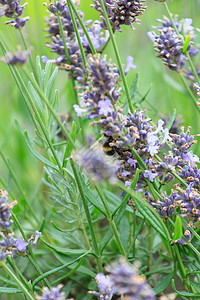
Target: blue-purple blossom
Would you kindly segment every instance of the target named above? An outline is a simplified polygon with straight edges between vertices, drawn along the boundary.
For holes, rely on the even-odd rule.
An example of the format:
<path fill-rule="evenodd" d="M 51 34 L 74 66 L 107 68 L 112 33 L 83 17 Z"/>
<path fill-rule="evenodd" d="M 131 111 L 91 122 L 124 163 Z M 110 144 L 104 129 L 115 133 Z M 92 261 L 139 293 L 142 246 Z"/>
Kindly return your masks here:
<path fill-rule="evenodd" d="M 172 241 L 174 242 L 178 242 L 180 244 L 185 245 L 191 242 L 191 236 L 192 236 L 190 231 L 187 229 L 184 233 L 184 234 L 181 238 L 176 241 Z"/>
<path fill-rule="evenodd" d="M 196 91 L 198 97 L 200 97 L 200 87 L 198 83 L 196 81 L 193 85 L 193 86 Z M 200 98 L 198 98 L 197 105 L 200 106 Z"/>
<path fill-rule="evenodd" d="M 5 22 L 5 24 L 10 24 L 17 29 L 20 29 L 25 26 L 26 23 L 29 18 L 29 17 L 20 18 L 23 13 L 25 6 L 29 3 L 23 3 L 25 4 L 21 5 L 20 6 L 21 2 L 20 0 L 0 0 L 0 16 L 1 18 L 4 14 L 5 17 L 13 19 L 13 20 Z"/>
<path fill-rule="evenodd" d="M 67 299 L 65 297 L 65 292 L 60 292 L 60 290 L 63 286 L 64 285 L 60 284 L 56 287 L 53 287 L 50 289 L 46 287 L 43 287 L 42 290 L 42 295 L 40 296 L 36 296 L 36 299 L 39 300 L 63 300 Z"/>
<path fill-rule="evenodd" d="M 162 59 L 164 64 L 172 70 L 178 71 L 184 67 L 187 59 L 185 55 L 182 53 L 184 42 L 185 36 L 190 35 L 190 42 L 188 46 L 187 50 L 190 56 L 194 56 L 199 52 L 197 48 L 193 46 L 193 41 L 196 37 L 196 34 L 194 34 L 194 27 L 190 24 L 192 24 L 192 19 L 186 18 L 185 17 L 184 22 L 178 21 L 177 16 L 173 20 L 178 32 L 178 36 L 173 26 L 170 19 L 164 16 L 164 20 L 156 20 L 162 25 L 157 27 L 153 27 L 160 33 L 158 35 L 154 32 L 148 32 L 147 34 L 148 36 L 154 44 L 155 51 L 158 52 L 158 57 Z M 184 37 L 182 34 L 184 31 Z"/>
<path fill-rule="evenodd" d="M 144 173 L 144 177 L 147 178 L 152 182 L 153 182 L 155 178 L 158 174 L 159 173 L 154 173 L 149 170 L 145 170 Z"/>
<path fill-rule="evenodd" d="M 145 0 L 116 0 L 118 1 L 112 0 L 106 1 L 104 0 L 104 3 L 113 31 L 116 29 L 116 30 L 121 31 L 121 25 L 126 25 L 131 26 L 132 30 L 134 28 L 132 24 L 133 22 L 140 23 L 140 20 L 136 18 L 138 17 L 136 16 L 142 15 L 146 8 L 146 6 L 143 6 L 143 2 L 147 1 Z M 99 13 L 100 11 L 100 16 L 102 20 L 102 27 L 106 29 L 106 24 L 100 3 L 98 0 L 93 0 L 94 4 L 93 6 Z"/>
<path fill-rule="evenodd" d="M 192 167 L 197 163 L 199 163 L 200 161 L 198 156 L 193 154 L 193 151 L 188 151 L 190 152 L 184 153 L 183 152 L 182 157 L 187 163 L 188 161 L 188 165 Z"/>
<path fill-rule="evenodd" d="M 94 291 L 90 291 L 87 293 L 95 295 L 100 300 L 111 300 L 113 295 L 111 286 L 109 276 L 107 276 L 102 273 L 98 273 L 95 278 L 99 289 L 99 292 Z"/>
<path fill-rule="evenodd" d="M 33 246 L 35 246 L 38 240 L 42 235 L 42 232 L 39 232 L 37 229 L 35 232 L 35 238 L 31 244 Z"/>
<path fill-rule="evenodd" d="M 127 65 L 124 71 L 125 75 L 126 74 L 131 70 L 129 69 L 136 69 L 137 67 L 134 63 L 133 65 L 134 58 L 133 57 L 129 55 L 128 57 L 127 55 Z"/>
<path fill-rule="evenodd" d="M 24 239 L 17 238 L 16 243 L 16 247 L 19 252 L 24 253 L 26 252 L 27 247 L 28 243 L 23 240 Z"/>
<path fill-rule="evenodd" d="M 0 230 L 3 232 L 0 232 L 1 239 L 0 240 L 0 260 L 5 260 L 8 255 L 12 255 L 12 250 L 16 243 L 16 239 L 14 237 L 14 233 L 9 232 L 9 228 L 12 224 L 14 222 L 10 219 L 11 217 L 11 211 L 16 204 L 18 204 L 16 200 L 11 203 L 8 203 L 8 195 L 7 191 L 3 190 L 0 190 Z"/>
<path fill-rule="evenodd" d="M 16 66 L 21 66 L 26 63 L 26 62 L 28 59 L 30 55 L 30 51 L 21 51 L 19 47 L 18 51 L 13 54 L 11 52 L 7 52 L 4 57 L 1 58 L 2 61 L 9 65 Z"/>
<path fill-rule="evenodd" d="M 99 112 L 100 115 L 108 116 L 109 112 L 111 115 L 114 109 L 110 99 L 105 99 L 107 100 L 101 100 L 98 102 Z"/>
<path fill-rule="evenodd" d="M 138 275 L 136 267 L 132 265 L 130 265 L 123 259 L 122 259 L 118 262 L 114 262 L 109 266 L 106 267 L 106 271 L 110 272 L 109 273 L 110 281 L 113 293 L 113 294 L 120 295 L 124 295 L 124 298 L 131 299 L 129 300 L 143 299 L 148 300 L 152 300 L 156 299 L 155 294 L 153 290 L 147 282 L 145 276 L 140 276 Z"/>

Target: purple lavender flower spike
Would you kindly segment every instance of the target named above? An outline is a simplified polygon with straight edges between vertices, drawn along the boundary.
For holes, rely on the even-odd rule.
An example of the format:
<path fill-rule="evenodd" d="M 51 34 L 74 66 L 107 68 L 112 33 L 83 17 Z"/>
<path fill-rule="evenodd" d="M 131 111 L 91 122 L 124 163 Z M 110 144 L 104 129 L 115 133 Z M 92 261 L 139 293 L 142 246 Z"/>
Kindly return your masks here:
<path fill-rule="evenodd" d="M 9 228 L 12 224 L 14 222 L 10 219 L 11 215 L 11 211 L 16 204 L 18 204 L 16 200 L 11 203 L 8 202 L 8 195 L 7 191 L 3 190 L 0 190 L 0 227 L 1 231 L 0 234 L 1 238 L 0 243 L 0 261 L 5 261 L 7 256 L 9 255 L 13 255 L 13 250 L 16 244 L 16 239 L 14 238 L 14 234 L 13 232 L 9 232 Z"/>
<path fill-rule="evenodd" d="M 2 61 L 9 65 L 16 66 L 21 66 L 26 63 L 30 55 L 30 51 L 24 51 L 22 52 L 19 47 L 18 50 L 16 53 L 12 54 L 11 52 L 7 52 L 3 58 L 2 56 Z"/>
<path fill-rule="evenodd" d="M 194 56 L 200 51 L 195 47 L 193 45 L 193 41 L 196 37 L 196 34 L 194 34 L 194 27 L 190 25 L 192 24 L 192 19 L 186 18 L 182 24 L 182 21 L 178 21 L 177 16 L 174 17 L 174 23 L 179 33 L 178 36 L 172 25 L 171 20 L 164 16 L 164 20 L 156 20 L 162 25 L 154 28 L 159 31 L 159 35 L 154 32 L 148 32 L 147 34 L 154 43 L 154 47 L 156 52 L 158 52 L 157 57 L 161 58 L 164 64 L 172 70 L 178 71 L 184 67 L 186 62 L 186 56 L 182 52 L 185 36 L 190 35 L 190 42 L 187 50 L 190 56 Z M 184 37 L 182 34 L 182 29 L 184 32 Z"/>
<path fill-rule="evenodd" d="M 21 5 L 20 4 L 21 1 L 11 0 L 2 0 L 0 3 L 2 5 L 2 9 L 0 11 L 0 17 L 4 16 L 3 15 L 8 18 L 12 18 L 13 20 L 5 22 L 5 24 L 10 24 L 17 29 L 20 29 L 25 26 L 27 20 L 29 20 L 29 17 L 21 18 L 19 18 L 23 13 L 25 6 L 29 3 L 23 3 L 25 4 Z"/>
<path fill-rule="evenodd" d="M 125 25 L 130 26 L 133 30 L 134 28 L 132 24 L 133 22 L 140 23 L 140 20 L 137 19 L 137 16 L 142 15 L 146 8 L 146 6 L 143 6 L 143 2 L 147 1 L 145 0 L 117 0 L 119 1 L 112 0 L 106 1 L 104 0 L 104 2 L 109 19 L 110 22 L 113 30 L 116 30 L 121 31 L 121 25 Z M 100 11 L 100 16 L 102 20 L 102 27 L 106 29 L 106 24 L 102 11 L 101 6 L 98 0 L 93 0 L 94 4 L 93 6 L 99 13 Z"/>

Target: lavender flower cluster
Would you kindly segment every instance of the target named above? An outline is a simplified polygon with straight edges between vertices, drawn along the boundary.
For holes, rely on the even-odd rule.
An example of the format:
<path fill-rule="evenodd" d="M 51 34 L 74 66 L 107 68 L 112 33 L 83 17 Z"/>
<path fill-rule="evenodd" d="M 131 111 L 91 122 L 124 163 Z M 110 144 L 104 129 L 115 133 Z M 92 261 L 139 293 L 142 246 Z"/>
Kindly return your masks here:
<path fill-rule="evenodd" d="M 17 52 L 13 53 L 9 52 L 6 53 L 4 57 L 1 58 L 2 61 L 9 65 L 14 66 L 20 66 L 24 65 L 27 61 L 30 55 L 30 51 L 21 51 L 20 47 L 19 46 Z"/>
<path fill-rule="evenodd" d="M 81 103 L 82 107 L 74 106 L 76 112 L 80 117 L 83 113 L 90 119 L 92 119 L 91 126 L 97 124 L 100 132 L 104 137 L 105 141 L 103 145 L 106 149 L 106 153 L 114 155 L 116 162 L 118 179 L 124 182 L 125 186 L 129 187 L 135 174 L 136 168 L 141 169 L 137 159 L 132 149 L 136 151 L 146 166 L 144 172 L 140 171 L 139 179 L 137 184 L 136 189 L 142 191 L 146 191 L 145 195 L 150 204 L 164 217 L 168 217 L 172 215 L 176 208 L 180 208 L 182 213 L 187 216 L 189 221 L 195 223 L 200 221 L 199 216 L 199 197 L 198 186 L 200 178 L 200 174 L 196 164 L 200 159 L 195 155 L 191 149 L 192 145 L 197 142 L 190 133 L 190 126 L 185 133 L 183 126 L 180 134 L 169 133 L 169 131 L 164 125 L 164 121 L 160 119 L 157 125 L 151 125 L 151 119 L 146 118 L 144 111 L 135 110 L 134 114 L 128 111 L 128 115 L 122 114 L 120 107 L 116 107 L 120 97 L 120 92 L 118 88 L 119 78 L 119 74 L 116 67 L 105 59 L 98 56 L 90 56 L 88 60 L 88 77 L 87 88 L 82 97 Z M 186 189 L 180 184 L 176 184 L 175 188 L 170 195 L 162 194 L 162 200 L 154 199 L 150 193 L 146 190 L 148 185 L 147 180 L 153 183 L 158 182 L 163 185 L 169 182 L 175 181 L 174 172 L 189 185 Z M 95 179 L 95 173 L 104 180 L 109 177 L 99 173 L 96 167 L 89 169 Z M 88 153 L 86 161 L 88 166 L 94 165 L 95 158 L 91 159 L 91 163 L 88 162 L 92 156 Z M 171 149 L 162 155 L 161 150 L 166 143 Z M 133 205 L 133 200 L 128 203 Z M 161 156 L 157 157 L 158 153 Z"/>
<path fill-rule="evenodd" d="M 99 290 L 99 292 L 89 291 L 89 293 L 94 295 L 98 297 L 98 299 L 108 300 L 112 299 L 113 295 L 124 296 L 124 299 L 135 300 L 143 299 L 146 300 L 154 300 L 155 296 L 154 292 L 147 282 L 145 276 L 141 276 L 137 274 L 137 270 L 135 266 L 131 266 L 122 258 L 119 263 L 114 261 L 111 265 L 106 267 L 106 271 L 110 274 L 107 276 L 102 273 L 97 274 L 96 279 Z"/>
<path fill-rule="evenodd" d="M 10 218 L 11 218 L 11 211 L 16 204 L 18 204 L 16 200 L 11 203 L 8 203 L 8 195 L 7 191 L 3 190 L 0 190 L 0 227 L 1 231 L 0 234 L 1 238 L 0 243 L 0 261 L 5 261 L 8 255 L 12 255 L 12 250 L 16 243 L 16 238 L 15 240 L 14 235 L 13 231 L 12 234 L 9 229 L 13 222 Z"/>
<path fill-rule="evenodd" d="M 12 214 L 11 211 L 16 204 L 18 204 L 16 200 L 11 203 L 8 203 L 8 195 L 7 191 L 3 190 L 0 190 L 0 227 L 1 231 L 0 234 L 1 238 L 0 243 L 0 261 L 5 261 L 8 255 L 11 255 L 15 257 L 17 255 L 24 255 L 26 252 L 29 243 L 31 247 L 36 245 L 37 242 L 42 233 L 37 230 L 35 232 L 35 237 L 33 236 L 30 238 L 28 242 L 26 242 L 22 239 L 18 238 L 16 239 L 14 236 L 14 232 L 10 232 L 10 227 L 11 227 L 13 223 L 12 219 L 10 219 Z"/>
<path fill-rule="evenodd" d="M 84 85 L 86 78 L 85 70 L 79 46 L 74 29 L 68 6 L 66 2 L 57 1 L 56 4 L 51 3 L 48 7 L 50 13 L 50 17 L 45 21 L 48 27 L 47 31 L 52 41 L 46 45 L 51 48 L 51 51 L 57 53 L 58 57 L 52 60 L 48 60 L 47 57 L 43 56 L 43 61 L 45 62 L 50 61 L 58 65 L 63 69 L 67 71 L 71 71 L 74 78 L 79 84 Z M 102 31 L 99 21 L 91 21 L 93 20 L 84 21 L 84 15 L 82 12 L 78 11 L 80 17 L 84 23 L 91 40 L 97 52 L 102 50 L 101 49 L 105 44 L 107 40 L 109 35 L 107 31 Z M 90 46 L 82 28 L 81 28 L 80 24 L 76 18 L 76 21 L 82 45 L 83 45 L 86 56 L 91 52 Z M 66 51 L 60 31 L 58 19 L 58 15 L 61 20 L 63 30 L 65 38 L 66 48 L 67 46 L 68 57 L 66 57 Z"/>
<path fill-rule="evenodd" d="M 133 25 L 133 22 L 140 23 L 140 19 L 137 19 L 138 16 L 143 14 L 143 13 L 147 7 L 143 6 L 143 2 L 147 1 L 145 0 L 111 0 L 107 1 L 103 0 L 109 20 L 113 31 L 118 30 L 118 31 L 122 31 L 120 26 L 122 25 L 126 25 L 131 26 L 132 29 L 134 29 Z M 101 24 L 102 28 L 107 28 L 103 13 L 100 2 L 99 0 L 93 0 L 94 4 L 95 5 L 92 5 L 96 10 L 100 12 L 100 17 L 102 21 Z"/>
<path fill-rule="evenodd" d="M 4 14 L 5 17 L 13 19 L 13 20 L 5 22 L 5 24 L 12 24 L 10 25 L 17 29 L 20 29 L 25 26 L 26 23 L 29 18 L 29 17 L 20 18 L 22 15 L 24 11 L 24 9 L 27 4 L 28 3 L 24 3 L 22 6 L 20 0 L 0 0 L 0 16 L 1 18 Z"/>
<path fill-rule="evenodd" d="M 119 86 L 120 76 L 118 68 L 104 56 L 91 54 L 88 42 L 78 21 L 77 25 L 87 59 L 87 69 L 85 70 L 71 19 L 69 9 L 66 3 L 59 1 L 55 4 L 51 4 L 47 7 L 51 13 L 50 18 L 46 21 L 49 27 L 48 31 L 52 41 L 48 46 L 60 56 L 52 61 L 67 70 L 71 70 L 73 76 L 82 86 L 85 91 L 81 96 L 80 105 L 74 105 L 74 109 L 80 118 L 83 114 L 91 121 L 91 126 L 97 125 L 100 133 L 104 139 L 103 146 L 106 153 L 114 155 L 116 162 L 115 168 L 109 168 L 105 158 L 101 155 L 96 156 L 92 150 L 81 154 L 82 160 L 78 159 L 80 164 L 86 167 L 94 180 L 114 178 L 116 173 L 118 179 L 122 181 L 127 187 L 131 185 L 136 169 L 140 168 L 140 172 L 136 190 L 145 192 L 145 197 L 158 212 L 164 217 L 170 217 L 178 207 L 188 218 L 193 223 L 199 222 L 199 196 L 198 191 L 199 171 L 196 165 L 199 159 L 190 148 L 195 143 L 194 136 L 190 135 L 190 127 L 185 133 L 183 127 L 181 133 L 170 133 L 162 119 L 158 120 L 158 125 L 152 125 L 151 119 L 147 118 L 144 111 L 137 110 L 124 114 L 118 104 L 121 95 Z M 149 34 L 156 44 L 155 48 L 164 62 L 170 69 L 178 71 L 185 65 L 186 57 L 182 52 L 184 45 L 183 35 L 191 35 L 187 50 L 192 57 L 198 53 L 198 49 L 193 46 L 193 41 L 196 37 L 191 19 L 185 19 L 183 24 L 175 16 L 174 21 L 177 31 L 173 29 L 170 19 L 158 20 L 161 25 L 157 29 L 161 35 Z M 105 4 L 113 30 L 119 30 L 122 24 L 131 25 L 136 19 L 129 19 L 133 6 L 138 10 L 138 15 L 144 10 L 141 6 L 143 1 L 107 1 Z M 188 184 L 187 189 L 181 184 L 176 184 L 170 195 L 162 193 L 162 199 L 156 200 L 148 191 L 148 181 L 152 182 L 156 187 L 157 183 L 164 185 L 168 182 L 175 182 L 174 172 Z M 100 33 L 102 28 L 106 28 L 103 16 L 101 22 L 93 22 L 89 28 L 90 20 L 84 23 L 98 52 L 107 40 Z M 58 22 L 58 15 L 61 19 L 70 61 L 67 60 Z M 143 172 L 137 159 L 138 154 L 145 165 L 145 169 Z M 172 149 L 163 155 L 161 150 L 166 144 Z M 94 7 L 102 14 L 99 1 L 95 1 Z M 117 17 L 117 10 L 126 15 L 125 19 Z M 126 69 L 134 68 L 133 61 L 130 60 Z M 84 21 L 84 15 L 78 11 L 80 18 Z M 102 172 L 97 171 L 102 162 Z M 128 203 L 133 205 L 133 200 Z M 44 56 L 43 60 L 48 61 Z"/>
<path fill-rule="evenodd" d="M 196 35 L 194 32 L 195 29 L 192 25 L 192 19 L 186 18 L 185 17 L 184 22 L 178 21 L 178 17 L 176 15 L 173 21 L 176 27 L 176 31 L 173 27 L 173 25 L 170 20 L 166 17 L 162 20 L 156 20 L 162 25 L 157 27 L 153 27 L 160 33 L 158 35 L 154 32 L 148 32 L 148 36 L 154 43 L 154 50 L 158 53 L 157 57 L 161 58 L 163 62 L 166 66 L 172 70 L 178 71 L 183 68 L 186 64 L 187 58 L 185 54 L 186 51 L 192 57 L 196 55 L 200 51 L 193 45 Z M 190 39 L 187 49 L 183 50 L 185 44 L 184 41 L 188 34 Z"/>
<path fill-rule="evenodd" d="M 63 286 L 64 285 L 60 284 L 56 287 L 53 287 L 50 289 L 46 287 L 43 287 L 42 291 L 42 295 L 40 296 L 36 296 L 36 299 L 39 300 L 51 300 L 49 299 L 56 300 L 63 300 L 67 299 L 65 297 L 65 292 L 60 292 L 60 290 Z"/>

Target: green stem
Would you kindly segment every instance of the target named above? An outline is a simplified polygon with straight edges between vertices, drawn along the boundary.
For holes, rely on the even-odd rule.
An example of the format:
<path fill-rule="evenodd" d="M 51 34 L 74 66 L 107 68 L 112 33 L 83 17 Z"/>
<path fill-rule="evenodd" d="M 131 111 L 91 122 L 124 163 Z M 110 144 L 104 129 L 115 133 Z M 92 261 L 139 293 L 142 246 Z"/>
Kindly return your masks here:
<path fill-rule="evenodd" d="M 129 194 L 139 202 L 140 202 L 147 207 L 156 218 L 162 227 L 163 228 L 163 232 L 165 233 L 167 241 L 171 250 L 171 253 L 174 261 L 175 263 L 175 258 L 173 248 L 170 243 L 171 237 L 167 228 L 164 222 L 160 216 L 153 208 L 153 207 L 144 200 L 137 197 L 131 188 L 127 189 L 128 188 L 119 181 L 118 180 L 117 185 L 118 187 L 125 191 Z"/>
<path fill-rule="evenodd" d="M 105 20 L 106 24 L 110 34 L 110 36 L 115 54 L 118 63 L 119 71 L 120 69 L 120 74 L 122 78 L 123 83 L 126 94 L 128 100 L 129 108 L 132 114 L 134 112 L 134 108 L 132 103 L 130 94 L 126 78 L 122 65 L 121 60 L 118 49 L 115 39 L 110 22 L 107 14 L 105 6 L 103 0 L 99 0 L 99 2 L 101 6 Z"/>
<path fill-rule="evenodd" d="M 188 279 L 186 275 L 185 269 L 180 255 L 179 250 L 177 246 L 177 245 L 172 246 L 174 247 L 177 259 L 178 268 L 180 273 L 183 284 L 185 287 L 187 291 L 191 291 L 190 286 L 189 280 Z"/>
<path fill-rule="evenodd" d="M 71 165 L 76 181 L 80 194 L 81 198 L 84 208 L 86 216 L 88 223 L 89 228 L 92 240 L 94 250 L 97 258 L 97 262 L 98 272 L 102 272 L 102 265 L 100 252 L 99 248 L 97 244 L 95 233 L 93 227 L 92 221 L 89 210 L 88 206 L 87 201 L 85 198 L 84 192 L 83 189 L 79 175 L 77 171 L 74 163 L 71 157 L 70 160 Z"/>
<path fill-rule="evenodd" d="M 36 215 L 34 211 L 26 197 L 16 177 L 13 171 L 4 155 L 2 151 L 0 149 L 0 154 L 3 160 L 11 175 L 19 191 L 20 192 L 23 199 L 30 211 L 34 218 L 37 223 L 38 224 L 39 224 L 39 220 L 38 220 Z"/>
<path fill-rule="evenodd" d="M 185 54 L 188 59 L 190 66 L 195 77 L 198 83 L 200 84 L 200 79 L 198 75 L 195 67 L 188 52 L 185 53 Z M 166 10 L 170 20 L 175 31 L 178 37 L 180 37 L 180 35 L 176 26 L 172 17 L 172 14 L 171 14 L 167 4 L 166 2 L 163 2 L 163 4 Z"/>
<path fill-rule="evenodd" d="M 128 252 L 128 256 L 132 248 L 133 249 L 134 249 L 133 253 L 133 257 L 135 257 L 135 242 L 137 238 L 137 237 L 139 234 L 144 224 L 145 220 L 146 219 L 142 219 L 142 220 L 139 226 L 138 227 L 138 228 L 133 237 L 133 239 L 132 243 L 129 248 Z"/>
<path fill-rule="evenodd" d="M 12 258 L 8 256 L 7 259 L 8 262 L 15 272 L 26 287 L 29 291 L 30 290 L 30 286 L 20 271 L 16 265 L 14 260 L 10 259 Z"/>
<path fill-rule="evenodd" d="M 133 222 L 132 220 L 133 224 L 132 226 L 133 230 L 133 237 L 132 244 L 133 258 L 135 258 L 135 250 L 136 250 L 135 246 L 136 236 L 135 238 L 136 234 L 136 211 L 134 208 L 133 213 Z"/>
<path fill-rule="evenodd" d="M 66 59 L 68 64 L 70 65 L 70 58 L 68 49 L 66 43 L 66 41 L 62 25 L 61 19 L 59 15 L 57 15 L 58 22 L 59 26 L 60 33 L 62 40 L 65 53 Z M 71 75 L 72 75 L 72 71 L 70 70 Z"/>
<path fill-rule="evenodd" d="M 29 112 L 34 125 L 37 130 L 37 124 L 31 112 L 31 107 L 30 105 L 25 99 L 26 96 L 25 96 L 24 92 L 19 83 L 16 75 L 13 68 L 9 65 L 8 66 L 13 76 L 18 88 L 22 95 L 25 103 L 27 107 Z M 6 50 L 5 45 L 0 40 L 0 45 L 3 53 L 5 56 Z"/>
<path fill-rule="evenodd" d="M 121 255 L 124 255 L 122 256 L 126 257 L 126 253 L 123 246 L 119 236 L 119 234 L 117 230 L 116 225 L 113 218 L 112 219 L 112 215 L 108 206 L 104 195 L 103 192 L 102 193 L 96 184 L 95 187 L 95 188 L 103 204 L 106 211 L 107 217 L 108 220 L 113 232 L 115 239 L 120 251 Z"/>
<path fill-rule="evenodd" d="M 80 36 L 76 22 L 72 8 L 71 4 L 69 0 L 67 0 L 67 4 L 68 4 L 69 11 L 72 21 L 73 25 L 77 40 L 78 40 L 79 47 L 81 52 L 81 54 L 83 61 L 85 69 L 86 69 L 86 67 L 87 63 L 86 58 L 83 47 L 80 37 Z"/>
<path fill-rule="evenodd" d="M 148 225 L 148 232 L 149 236 L 148 241 L 148 259 L 147 261 L 148 271 L 150 271 L 152 264 L 152 250 L 153 242 L 152 231 L 152 227 L 149 223 Z"/>
<path fill-rule="evenodd" d="M 179 74 L 181 79 L 184 86 L 188 92 L 188 93 L 190 96 L 195 107 L 198 111 L 199 114 L 200 112 L 200 108 L 197 104 L 197 101 L 191 90 L 188 86 L 184 77 L 180 72 Z"/>
<path fill-rule="evenodd" d="M 19 286 L 24 293 L 28 298 L 28 299 L 33 300 L 34 300 L 34 299 L 30 293 L 28 291 L 24 285 L 19 280 L 12 271 L 5 263 L 3 266 L 3 267 L 7 272 L 15 281 Z"/>
<path fill-rule="evenodd" d="M 85 26 L 80 16 L 77 11 L 75 6 L 71 0 L 68 0 L 69 5 L 68 3 L 69 9 L 70 7 L 71 6 L 81 26 L 84 32 L 84 34 L 85 34 L 91 49 L 91 51 L 93 55 L 96 54 L 97 54 L 97 53 L 91 40 L 86 27 Z"/>
<path fill-rule="evenodd" d="M 25 40 L 24 36 L 21 29 L 20 31 L 19 29 L 21 39 L 22 39 L 23 44 L 26 51 L 28 51 L 28 47 Z M 31 58 L 31 54 L 29 57 L 29 61 L 33 72 L 35 73 L 33 74 L 36 74 L 35 69 Z"/>
<path fill-rule="evenodd" d="M 35 268 L 37 270 L 38 274 L 42 275 L 43 274 L 38 265 L 37 264 L 34 254 L 27 238 L 25 233 L 22 228 L 17 217 L 16 216 L 12 210 L 12 216 L 16 225 L 21 233 L 24 240 L 24 241 L 28 243 L 27 247 L 30 254 L 31 258 L 28 256 L 29 259 L 32 264 Z M 46 285 L 49 287 L 50 287 L 50 283 L 49 285 L 48 281 L 45 281 Z"/>
<path fill-rule="evenodd" d="M 60 34 L 62 39 L 65 52 L 66 59 L 68 64 L 71 65 L 69 53 L 66 42 L 65 37 L 65 36 L 62 25 L 61 19 L 59 15 L 57 15 L 57 17 L 59 25 Z M 70 68 L 70 73 L 72 85 L 72 89 L 74 94 L 74 100 L 75 104 L 79 105 L 79 103 L 76 90 L 74 76 L 73 78 L 73 73 L 71 69 Z M 80 117 L 78 117 L 79 123 L 80 129 L 81 127 L 82 141 L 84 145 L 86 144 L 86 140 L 85 138 L 83 125 L 82 118 Z"/>

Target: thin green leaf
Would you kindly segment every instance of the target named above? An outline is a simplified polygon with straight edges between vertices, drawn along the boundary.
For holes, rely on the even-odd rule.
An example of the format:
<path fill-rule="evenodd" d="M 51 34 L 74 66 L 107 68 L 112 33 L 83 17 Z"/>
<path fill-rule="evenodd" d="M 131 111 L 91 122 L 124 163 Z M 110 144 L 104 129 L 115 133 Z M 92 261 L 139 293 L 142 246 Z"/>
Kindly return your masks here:
<path fill-rule="evenodd" d="M 102 253 L 104 249 L 111 239 L 113 235 L 113 232 L 111 228 L 109 228 L 109 229 L 103 238 L 102 240 L 101 238 L 100 247 L 100 252 Z M 120 208 L 116 215 L 114 219 L 115 221 L 116 226 L 118 226 L 120 223 L 124 215 L 125 211 L 126 203 L 124 206 Z"/>
<path fill-rule="evenodd" d="M 52 104 L 53 109 L 55 109 L 58 103 L 60 95 L 59 92 L 60 91 L 56 89 L 55 91 L 54 100 Z"/>
<path fill-rule="evenodd" d="M 162 226 L 159 222 L 158 220 L 153 214 L 149 208 L 150 205 L 147 203 L 142 199 L 141 198 L 139 202 L 134 196 L 133 199 L 133 200 L 136 207 L 144 218 L 150 223 L 155 230 L 159 232 L 164 239 L 166 239 L 166 236 L 164 232 L 163 231 Z"/>
<path fill-rule="evenodd" d="M 27 131 L 25 129 L 24 134 L 24 135 L 26 142 L 27 145 L 32 154 L 40 161 L 46 165 L 54 169 L 54 170 L 58 170 L 57 166 L 52 163 L 41 155 L 41 154 L 36 151 L 33 145 L 34 144 L 32 140 L 31 142 L 30 136 L 29 138 Z"/>
<path fill-rule="evenodd" d="M 38 111 L 39 109 L 40 114 L 44 121 L 43 115 L 44 117 L 44 108 L 41 102 L 40 98 L 38 94 L 35 90 L 33 86 L 29 80 L 28 85 L 28 89 L 31 96 L 34 101 L 37 105 Z"/>
<path fill-rule="evenodd" d="M 136 101 L 135 98 L 136 100 L 136 96 L 138 92 L 139 82 L 139 73 L 137 73 L 134 79 L 130 89 L 130 94 L 132 102 L 133 103 L 137 102 Z"/>
<path fill-rule="evenodd" d="M 66 159 L 70 157 L 68 156 L 70 156 L 73 149 L 73 148 L 70 142 L 68 142 L 66 148 L 63 161 L 63 167 L 65 167 L 67 162 Z M 73 141 L 75 142 L 77 134 L 77 127 L 75 122 L 73 120 L 72 125 L 70 135 Z"/>
<path fill-rule="evenodd" d="M 74 255 L 78 255 L 86 253 L 86 252 L 89 253 L 89 252 L 85 250 L 87 249 L 70 249 L 58 247 L 51 245 L 45 241 L 41 236 L 40 238 L 45 244 L 46 245 L 53 250 L 64 255 L 69 255 L 67 254 Z"/>
<path fill-rule="evenodd" d="M 176 117 L 176 109 L 174 109 L 172 114 L 171 115 L 169 120 L 166 126 L 167 129 L 170 130 L 173 124 Z"/>
<path fill-rule="evenodd" d="M 190 42 L 190 34 L 188 34 L 184 42 L 183 46 L 182 53 L 185 54 L 189 46 Z"/>
<path fill-rule="evenodd" d="M 174 230 L 174 233 L 173 240 L 177 240 L 181 238 L 183 236 L 183 232 L 182 227 L 181 217 L 178 215 L 176 218 Z"/>
<path fill-rule="evenodd" d="M 139 177 L 139 169 L 137 168 L 132 182 L 130 187 L 133 191 L 134 190 L 137 184 Z M 119 209 L 121 207 L 127 202 L 130 196 L 128 193 L 126 193 L 123 200 L 120 205 L 116 208 L 112 215 L 113 218 L 114 216 Z"/>
<path fill-rule="evenodd" d="M 153 289 L 155 293 L 155 294 L 159 294 L 160 293 L 167 288 L 169 284 L 170 284 L 175 274 L 173 272 L 171 273 L 166 277 L 165 277 L 160 281 L 158 283 Z"/>
<path fill-rule="evenodd" d="M 145 95 L 139 100 L 138 99 L 137 104 L 141 104 L 144 100 L 145 102 L 145 100 L 147 97 L 152 88 L 153 85 L 151 84 Z"/>
<path fill-rule="evenodd" d="M 72 274 L 77 270 L 80 268 L 84 261 L 84 258 L 82 258 L 78 264 L 69 272 L 63 276 L 59 278 L 51 284 L 54 285 L 55 285 L 60 282 L 64 279 Z"/>
<path fill-rule="evenodd" d="M 0 294 L 11 294 L 22 293 L 22 291 L 14 288 L 0 287 Z"/>
<path fill-rule="evenodd" d="M 119 227 L 119 231 L 121 242 L 123 246 L 125 249 L 126 252 L 128 248 L 129 235 L 130 233 L 130 224 L 126 215 L 124 215 L 120 223 Z"/>
<path fill-rule="evenodd" d="M 53 87 L 53 84 L 55 80 L 56 76 L 58 72 L 58 68 L 56 67 L 51 75 L 51 77 L 49 79 L 46 91 L 47 98 L 49 98 L 50 94 L 51 95 Z"/>
<path fill-rule="evenodd" d="M 173 278 L 172 281 L 172 283 L 171 284 L 173 289 L 177 294 L 177 296 L 190 297 L 200 297 L 200 294 L 195 294 L 183 291 L 178 291 L 175 286 L 175 282 Z"/>
<path fill-rule="evenodd" d="M 83 258 L 88 254 L 89 254 L 90 249 L 89 251 L 85 252 L 85 253 L 74 260 L 68 263 L 64 264 L 61 266 L 51 270 L 43 274 L 36 279 L 34 280 L 32 285 L 33 287 L 39 282 L 45 278 L 60 271 L 60 270 L 64 270 L 63 269 L 68 267 L 73 264 L 77 261 Z"/>
<path fill-rule="evenodd" d="M 42 74 L 41 76 L 42 72 L 41 63 L 40 58 L 38 55 L 36 58 L 36 67 L 37 77 L 39 80 L 39 85 L 42 86 Z"/>

